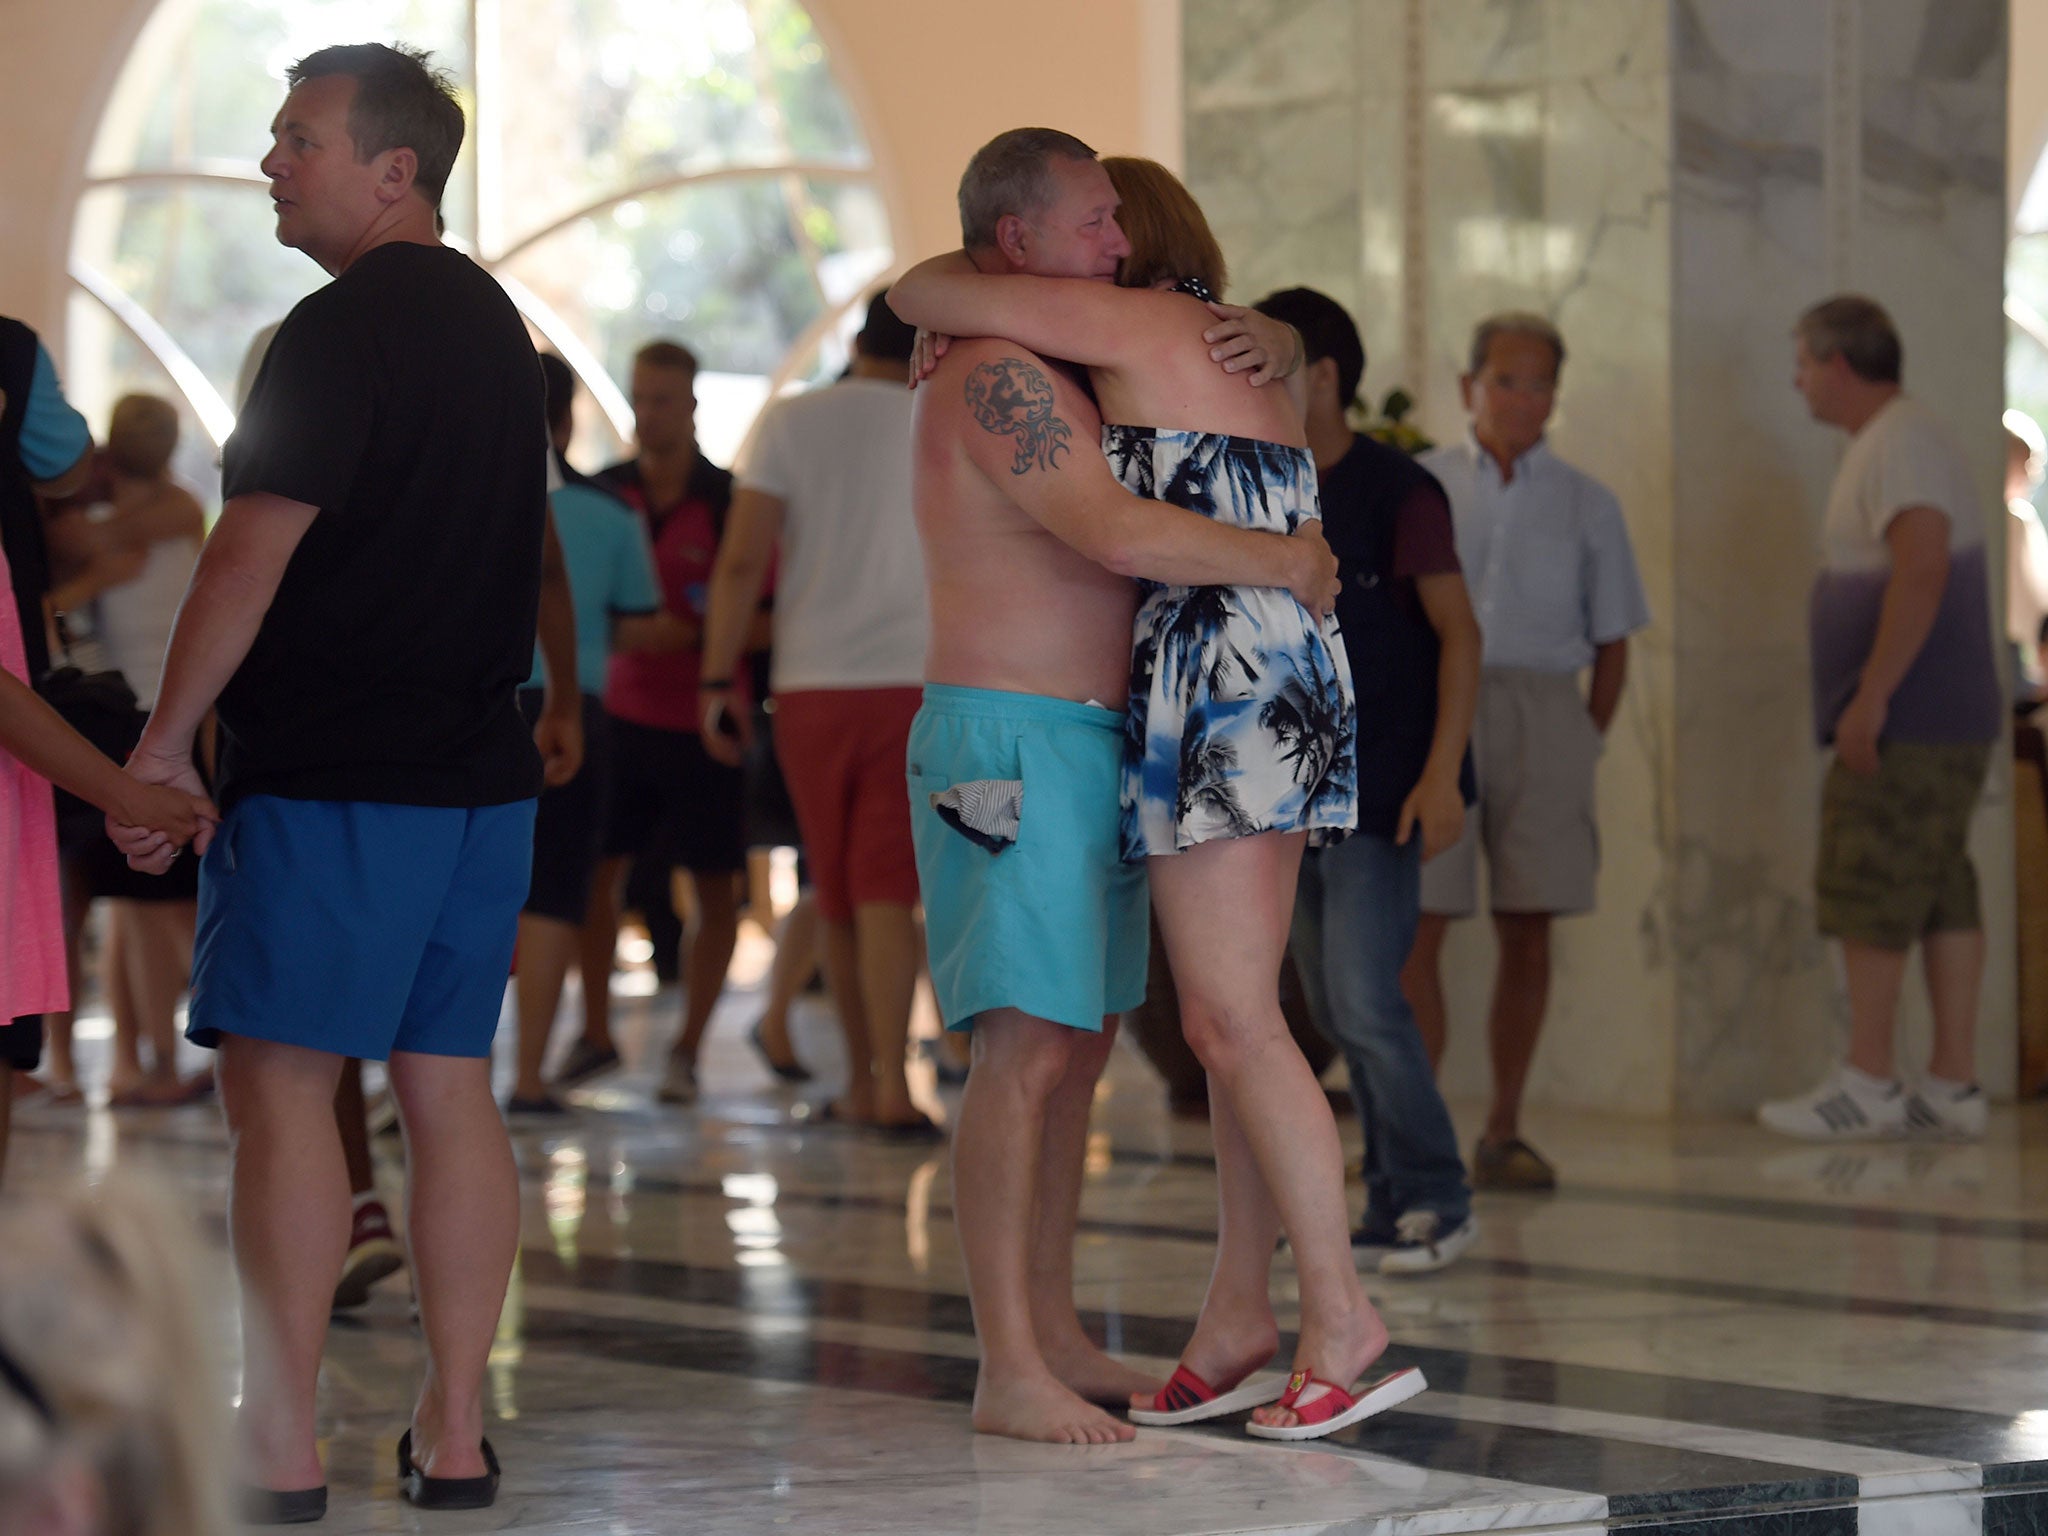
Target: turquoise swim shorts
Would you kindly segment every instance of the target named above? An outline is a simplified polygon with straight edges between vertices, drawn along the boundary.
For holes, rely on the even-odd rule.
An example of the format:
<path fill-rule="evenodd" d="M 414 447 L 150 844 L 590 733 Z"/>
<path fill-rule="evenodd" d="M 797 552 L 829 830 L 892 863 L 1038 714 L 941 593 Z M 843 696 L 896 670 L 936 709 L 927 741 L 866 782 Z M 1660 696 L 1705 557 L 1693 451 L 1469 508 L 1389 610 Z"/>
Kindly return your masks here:
<path fill-rule="evenodd" d="M 1077 1029 L 1099 1032 L 1105 1016 L 1135 1009 L 1144 999 L 1148 957 L 1149 903 L 1143 866 L 1121 861 L 1119 801 L 1124 718 L 1107 708 L 1028 694 L 927 684 L 909 739 L 907 762 L 914 846 L 926 918 L 930 973 L 947 1028 L 967 1029 L 984 1010 L 1009 1008 Z"/>

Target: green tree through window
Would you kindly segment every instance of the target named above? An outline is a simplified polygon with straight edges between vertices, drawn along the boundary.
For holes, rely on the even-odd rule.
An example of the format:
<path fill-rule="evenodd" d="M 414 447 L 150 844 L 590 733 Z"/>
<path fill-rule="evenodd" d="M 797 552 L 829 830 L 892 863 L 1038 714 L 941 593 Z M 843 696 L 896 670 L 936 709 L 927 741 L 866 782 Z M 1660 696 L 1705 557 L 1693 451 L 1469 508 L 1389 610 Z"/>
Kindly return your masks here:
<path fill-rule="evenodd" d="M 794 0 L 230 0 L 162 0 L 131 52 L 101 123 L 73 226 L 67 386 L 98 424 L 117 395 L 140 388 L 180 398 L 189 419 L 181 469 L 201 481 L 233 419 L 235 377 L 252 337 L 325 279 L 306 258 L 275 244 L 266 182 L 257 169 L 290 60 L 330 42 L 397 39 L 428 48 L 459 83 L 470 128 L 443 206 L 451 239 L 496 273 L 526 315 L 538 341 L 564 353 L 598 405 L 580 420 L 579 449 L 590 460 L 616 454 L 631 429 L 622 389 L 635 348 L 657 335 L 681 338 L 701 356 L 699 440 L 713 457 L 728 461 L 773 390 L 836 373 L 862 295 L 893 261 L 891 234 L 866 141 L 807 12 Z"/>

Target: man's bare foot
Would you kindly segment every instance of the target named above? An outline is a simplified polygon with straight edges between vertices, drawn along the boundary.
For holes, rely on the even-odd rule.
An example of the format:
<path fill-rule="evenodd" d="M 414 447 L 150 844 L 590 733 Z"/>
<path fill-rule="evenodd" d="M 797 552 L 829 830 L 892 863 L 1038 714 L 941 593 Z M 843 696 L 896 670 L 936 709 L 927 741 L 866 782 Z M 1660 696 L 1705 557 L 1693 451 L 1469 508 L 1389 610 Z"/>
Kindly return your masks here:
<path fill-rule="evenodd" d="M 1344 1318 L 1313 1333 L 1305 1325 L 1295 1356 L 1294 1371 L 1306 1371 L 1315 1378 L 1349 1390 L 1386 1349 L 1389 1338 L 1384 1323 L 1361 1291 L 1358 1306 Z M 1254 1410 L 1252 1421 L 1270 1427 L 1290 1427 L 1301 1422 L 1299 1414 L 1276 1404 Z M 1311 1402 L 1325 1394 L 1319 1389 L 1310 1389 L 1307 1399 Z"/>
<path fill-rule="evenodd" d="M 1180 1359 L 1187 1369 L 1220 1392 L 1230 1389 L 1271 1362 L 1280 1340 L 1277 1325 L 1270 1311 L 1259 1317 L 1216 1318 L 1206 1308 Z M 1132 1393 L 1130 1406 L 1147 1410 L 1154 1406 L 1153 1393 Z"/>
<path fill-rule="evenodd" d="M 1107 1408 L 1118 1408 L 1127 1400 L 1149 1402 L 1165 1382 L 1106 1353 L 1083 1335 L 1077 1334 L 1069 1341 L 1041 1348 L 1048 1368 L 1059 1382 L 1087 1402 Z"/>
<path fill-rule="evenodd" d="M 992 1383 L 984 1373 L 977 1383 L 972 1416 L 975 1429 L 981 1433 L 1052 1444 L 1103 1445 L 1130 1441 L 1137 1433 L 1133 1427 L 1092 1406 L 1048 1374 L 1041 1377 Z"/>

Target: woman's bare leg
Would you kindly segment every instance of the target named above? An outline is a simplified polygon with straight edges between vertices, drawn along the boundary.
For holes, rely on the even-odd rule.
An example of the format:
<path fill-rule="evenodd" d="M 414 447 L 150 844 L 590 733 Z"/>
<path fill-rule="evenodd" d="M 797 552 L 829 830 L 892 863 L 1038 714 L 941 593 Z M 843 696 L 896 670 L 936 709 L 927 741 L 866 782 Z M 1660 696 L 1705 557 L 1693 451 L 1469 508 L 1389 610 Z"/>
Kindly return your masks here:
<path fill-rule="evenodd" d="M 176 1005 L 189 984 L 196 920 L 196 902 L 124 902 L 112 903 L 112 925 L 123 934 L 127 993 L 136 1033 L 148 1048 L 149 1058 L 141 1086 L 147 1099 L 177 1102 L 187 1098 L 190 1089 L 177 1072 Z"/>
<path fill-rule="evenodd" d="M 1277 994 L 1304 834 L 1267 834 L 1207 843 L 1149 862 L 1153 903 L 1179 992 L 1186 1035 L 1226 1103 L 1226 1129 L 1218 1138 L 1219 1180 L 1227 1156 L 1233 1166 L 1220 1194 L 1227 1201 L 1217 1275 L 1223 1287 L 1196 1330 L 1209 1341 L 1246 1340 L 1271 1327 L 1270 1309 L 1260 1315 L 1249 1292 L 1250 1244 L 1270 1231 L 1275 1211 L 1295 1255 L 1302 1300 L 1302 1327 L 1294 1365 L 1323 1379 L 1348 1386 L 1386 1347 L 1386 1331 L 1358 1281 L 1350 1249 L 1341 1142 L 1326 1097 L 1288 1031 Z M 1247 1154 L 1271 1199 L 1268 1208 L 1237 1162 Z M 1293 1423 L 1291 1412 L 1261 1409 L 1261 1422 Z"/>
<path fill-rule="evenodd" d="M 776 935 L 776 954 L 770 973 L 767 1002 L 759 1023 L 760 1045 L 768 1057 L 779 1066 L 799 1065 L 789 1030 L 789 1016 L 796 999 L 820 967 L 822 921 L 814 892 L 806 888 L 780 923 Z"/>
<path fill-rule="evenodd" d="M 629 860 L 621 856 L 602 860 L 593 874 L 590 900 L 582 932 L 579 968 L 582 980 L 584 1019 L 581 1039 L 593 1050 L 616 1050 L 611 1031 L 610 988 L 619 933 L 621 892 Z"/>
<path fill-rule="evenodd" d="M 141 1058 L 140 1010 L 131 984 L 134 969 L 131 965 L 132 927 L 127 918 L 132 901 L 107 901 L 100 957 L 100 985 L 113 1027 L 113 1056 L 108 1083 L 109 1098 L 116 1106 L 132 1101 L 149 1083 L 150 1076 Z"/>
<path fill-rule="evenodd" d="M 550 1090 L 542 1073 L 546 1053 L 551 1040 L 568 969 L 575 959 L 584 931 L 561 920 L 522 911 L 518 920 L 518 971 L 515 982 L 517 1025 L 516 1076 L 511 1098 L 529 1102 L 547 1099 Z"/>
<path fill-rule="evenodd" d="M 1209 1105 L 1218 1176 L 1218 1249 L 1202 1311 L 1181 1359 L 1193 1373 L 1219 1389 L 1230 1387 L 1271 1360 L 1280 1338 L 1270 1299 L 1269 1281 L 1274 1249 L 1283 1229 L 1280 1216 L 1223 1082 L 1210 1076 Z M 1132 1395 L 1132 1407 L 1151 1408 L 1154 1400 L 1148 1392 Z"/>
<path fill-rule="evenodd" d="M 65 861 L 62 873 L 62 893 L 67 966 L 72 1008 L 45 1014 L 45 1043 L 41 1080 L 55 1090 L 68 1091 L 75 1101 L 78 1089 L 74 1044 L 75 1009 L 82 994 L 82 960 L 83 930 L 92 901 L 77 861 Z"/>

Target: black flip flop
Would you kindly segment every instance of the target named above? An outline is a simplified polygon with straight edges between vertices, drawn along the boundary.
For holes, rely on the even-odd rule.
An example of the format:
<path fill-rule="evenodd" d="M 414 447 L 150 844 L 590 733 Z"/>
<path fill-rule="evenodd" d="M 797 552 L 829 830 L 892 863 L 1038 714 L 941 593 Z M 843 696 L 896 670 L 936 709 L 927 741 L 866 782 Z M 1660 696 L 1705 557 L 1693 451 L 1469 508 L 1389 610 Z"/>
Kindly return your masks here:
<path fill-rule="evenodd" d="M 238 1512 L 243 1523 L 258 1526 L 273 1526 L 316 1522 L 324 1518 L 328 1505 L 328 1488 L 325 1484 L 309 1489 L 281 1491 L 244 1484 L 238 1491 L 237 1500 Z"/>
<path fill-rule="evenodd" d="M 515 1096 L 508 1099 L 505 1106 L 507 1115 L 563 1117 L 572 1113 L 572 1107 L 548 1092 L 536 1098 L 523 1098 Z"/>
<path fill-rule="evenodd" d="M 402 1435 L 397 1452 L 401 1495 L 415 1507 L 422 1509 L 455 1510 L 487 1508 L 494 1504 L 500 1481 L 500 1467 L 488 1438 L 482 1442 L 482 1453 L 488 1472 L 482 1476 L 467 1478 L 439 1478 L 427 1476 L 413 1464 L 410 1455 L 411 1442 L 409 1429 Z"/>
<path fill-rule="evenodd" d="M 946 1139 L 945 1130 L 927 1116 L 921 1114 L 915 1119 L 903 1122 L 873 1122 L 861 1127 L 882 1142 L 900 1145 L 929 1145 L 943 1143 Z"/>
<path fill-rule="evenodd" d="M 772 1057 L 764 1041 L 761 1026 L 758 1020 L 746 1037 L 770 1072 L 779 1080 L 791 1083 L 805 1083 L 811 1081 L 813 1074 L 799 1062 L 779 1063 Z"/>

